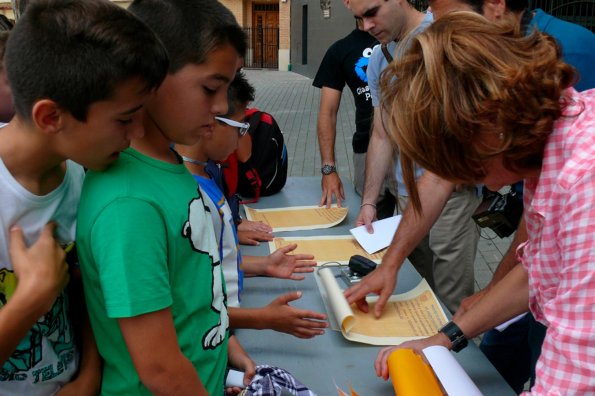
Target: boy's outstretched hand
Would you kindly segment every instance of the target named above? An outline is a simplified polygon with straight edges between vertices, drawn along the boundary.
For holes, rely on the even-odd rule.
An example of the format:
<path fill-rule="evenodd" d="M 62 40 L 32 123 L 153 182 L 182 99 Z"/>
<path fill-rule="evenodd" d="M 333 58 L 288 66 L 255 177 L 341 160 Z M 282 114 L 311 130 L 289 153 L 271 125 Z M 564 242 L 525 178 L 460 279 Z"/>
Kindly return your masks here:
<path fill-rule="evenodd" d="M 239 244 L 253 246 L 258 246 L 262 242 L 267 242 L 272 241 L 274 237 L 272 233 L 257 231 L 243 231 L 237 230 Z"/>
<path fill-rule="evenodd" d="M 259 242 L 265 242 L 272 241 L 273 239 L 272 229 L 269 225 L 259 221 L 242 220 L 242 222 L 238 225 L 237 230 L 238 238 L 240 244 L 247 245 L 252 245 L 254 246 L 259 245 Z"/>
<path fill-rule="evenodd" d="M 284 294 L 278 297 L 264 308 L 264 327 L 289 334 L 299 338 L 307 339 L 324 334 L 324 329 L 328 327 L 327 319 L 326 315 L 313 311 L 300 309 L 290 306 L 289 302 L 297 300 L 302 297 L 302 292 L 297 291 Z"/>
<path fill-rule="evenodd" d="M 298 273 L 312 273 L 317 264 L 314 260 L 314 256 L 309 254 L 302 254 L 290 255 L 289 253 L 293 251 L 297 248 L 297 244 L 291 244 L 280 248 L 266 258 L 267 260 L 267 264 L 264 273 L 265 275 L 278 278 L 296 280 L 303 280 L 305 275 L 295 275 Z"/>
<path fill-rule="evenodd" d="M 273 230 L 271 226 L 261 221 L 242 220 L 240 224 L 238 226 L 238 231 L 257 231 L 267 233 L 272 233 Z"/>
<path fill-rule="evenodd" d="M 18 282 L 15 293 L 26 297 L 31 307 L 37 311 L 40 316 L 48 312 L 56 299 L 68 282 L 69 278 L 68 269 L 65 259 L 66 254 L 54 238 L 55 223 L 49 223 L 43 229 L 38 240 L 30 248 L 26 246 L 22 229 L 17 226 L 13 226 L 10 231 L 10 239 L 9 252 L 14 272 Z"/>

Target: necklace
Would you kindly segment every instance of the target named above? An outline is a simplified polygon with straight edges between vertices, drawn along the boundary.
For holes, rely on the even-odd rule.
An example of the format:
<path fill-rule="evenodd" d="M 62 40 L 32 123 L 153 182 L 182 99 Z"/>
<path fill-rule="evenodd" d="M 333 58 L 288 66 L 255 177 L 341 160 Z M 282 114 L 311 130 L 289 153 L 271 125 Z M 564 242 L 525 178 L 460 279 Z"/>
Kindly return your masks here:
<path fill-rule="evenodd" d="M 193 159 L 185 156 L 181 156 L 182 160 L 196 165 L 206 167 L 208 164 L 208 162 L 205 162 Z"/>

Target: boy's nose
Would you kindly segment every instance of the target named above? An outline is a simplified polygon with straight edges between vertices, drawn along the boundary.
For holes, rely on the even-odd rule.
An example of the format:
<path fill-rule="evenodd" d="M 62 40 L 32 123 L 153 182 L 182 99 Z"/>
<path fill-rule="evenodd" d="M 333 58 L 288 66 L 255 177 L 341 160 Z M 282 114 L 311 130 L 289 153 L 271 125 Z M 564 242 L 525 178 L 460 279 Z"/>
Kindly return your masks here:
<path fill-rule="evenodd" d="M 222 115 L 227 114 L 228 110 L 228 105 L 227 90 L 219 90 L 222 92 L 220 92 L 215 96 L 211 111 L 215 114 Z"/>

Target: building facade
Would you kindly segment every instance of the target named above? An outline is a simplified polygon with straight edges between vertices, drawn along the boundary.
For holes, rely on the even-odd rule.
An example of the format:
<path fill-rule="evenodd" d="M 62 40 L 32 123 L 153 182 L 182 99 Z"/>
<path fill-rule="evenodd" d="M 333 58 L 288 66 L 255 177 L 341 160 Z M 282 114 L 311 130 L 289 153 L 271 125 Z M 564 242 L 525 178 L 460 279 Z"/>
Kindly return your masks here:
<path fill-rule="evenodd" d="M 266 68 L 284 71 L 291 70 L 309 77 L 314 76 L 326 51 L 331 44 L 355 28 L 355 23 L 352 13 L 344 7 L 343 0 L 219 0 L 230 9 L 248 36 L 248 51 L 245 62 L 245 68 Z M 595 32 L 595 0 L 529 0 L 530 9 L 540 8 L 553 15 L 584 26 Z M 0 0 L 0 13 L 5 15 L 10 19 L 14 19 L 10 0 Z M 427 9 L 427 0 L 410 0 L 420 10 Z M 111 0 L 126 8 L 132 0 Z"/>
<path fill-rule="evenodd" d="M 290 69 L 290 20 L 291 0 L 220 0 L 223 4 L 231 10 L 239 24 L 243 27 L 249 38 L 248 52 L 245 62 L 245 67 L 262 68 L 271 68 L 285 71 Z M 14 16 L 10 0 L 0 0 L 0 14 L 6 15 L 9 19 L 14 20 Z M 129 0 L 110 0 L 125 8 L 133 1 Z"/>
<path fill-rule="evenodd" d="M 291 0 L 291 41 L 290 58 L 293 71 L 312 78 L 315 74 L 326 51 L 333 42 L 344 36 L 355 27 L 353 15 L 345 7 L 342 0 Z M 559 18 L 582 25 L 595 32 L 595 0 L 529 0 L 529 9 L 539 8 Z M 409 0 L 419 10 L 427 10 L 427 0 Z"/>

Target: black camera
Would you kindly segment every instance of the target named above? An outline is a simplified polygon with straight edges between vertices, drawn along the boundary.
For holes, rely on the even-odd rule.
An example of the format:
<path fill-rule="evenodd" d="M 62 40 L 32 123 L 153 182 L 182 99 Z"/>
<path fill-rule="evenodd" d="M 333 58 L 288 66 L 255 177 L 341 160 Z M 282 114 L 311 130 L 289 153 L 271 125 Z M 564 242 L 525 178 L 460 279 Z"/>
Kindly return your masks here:
<path fill-rule="evenodd" d="M 371 272 L 376 268 L 377 264 L 371 260 L 363 256 L 359 255 L 352 255 L 349 261 L 348 268 L 341 268 L 341 272 L 346 281 L 348 285 L 354 284 L 360 282 L 363 277 L 367 275 Z"/>
<path fill-rule="evenodd" d="M 478 207 L 472 216 L 475 222 L 482 228 L 486 227 L 491 229 L 501 238 L 510 236 L 517 228 L 523 212 L 523 204 L 521 199 L 516 192 L 512 191 L 502 195 L 497 192 L 488 192 L 484 194 L 484 198 L 482 202 Z"/>

